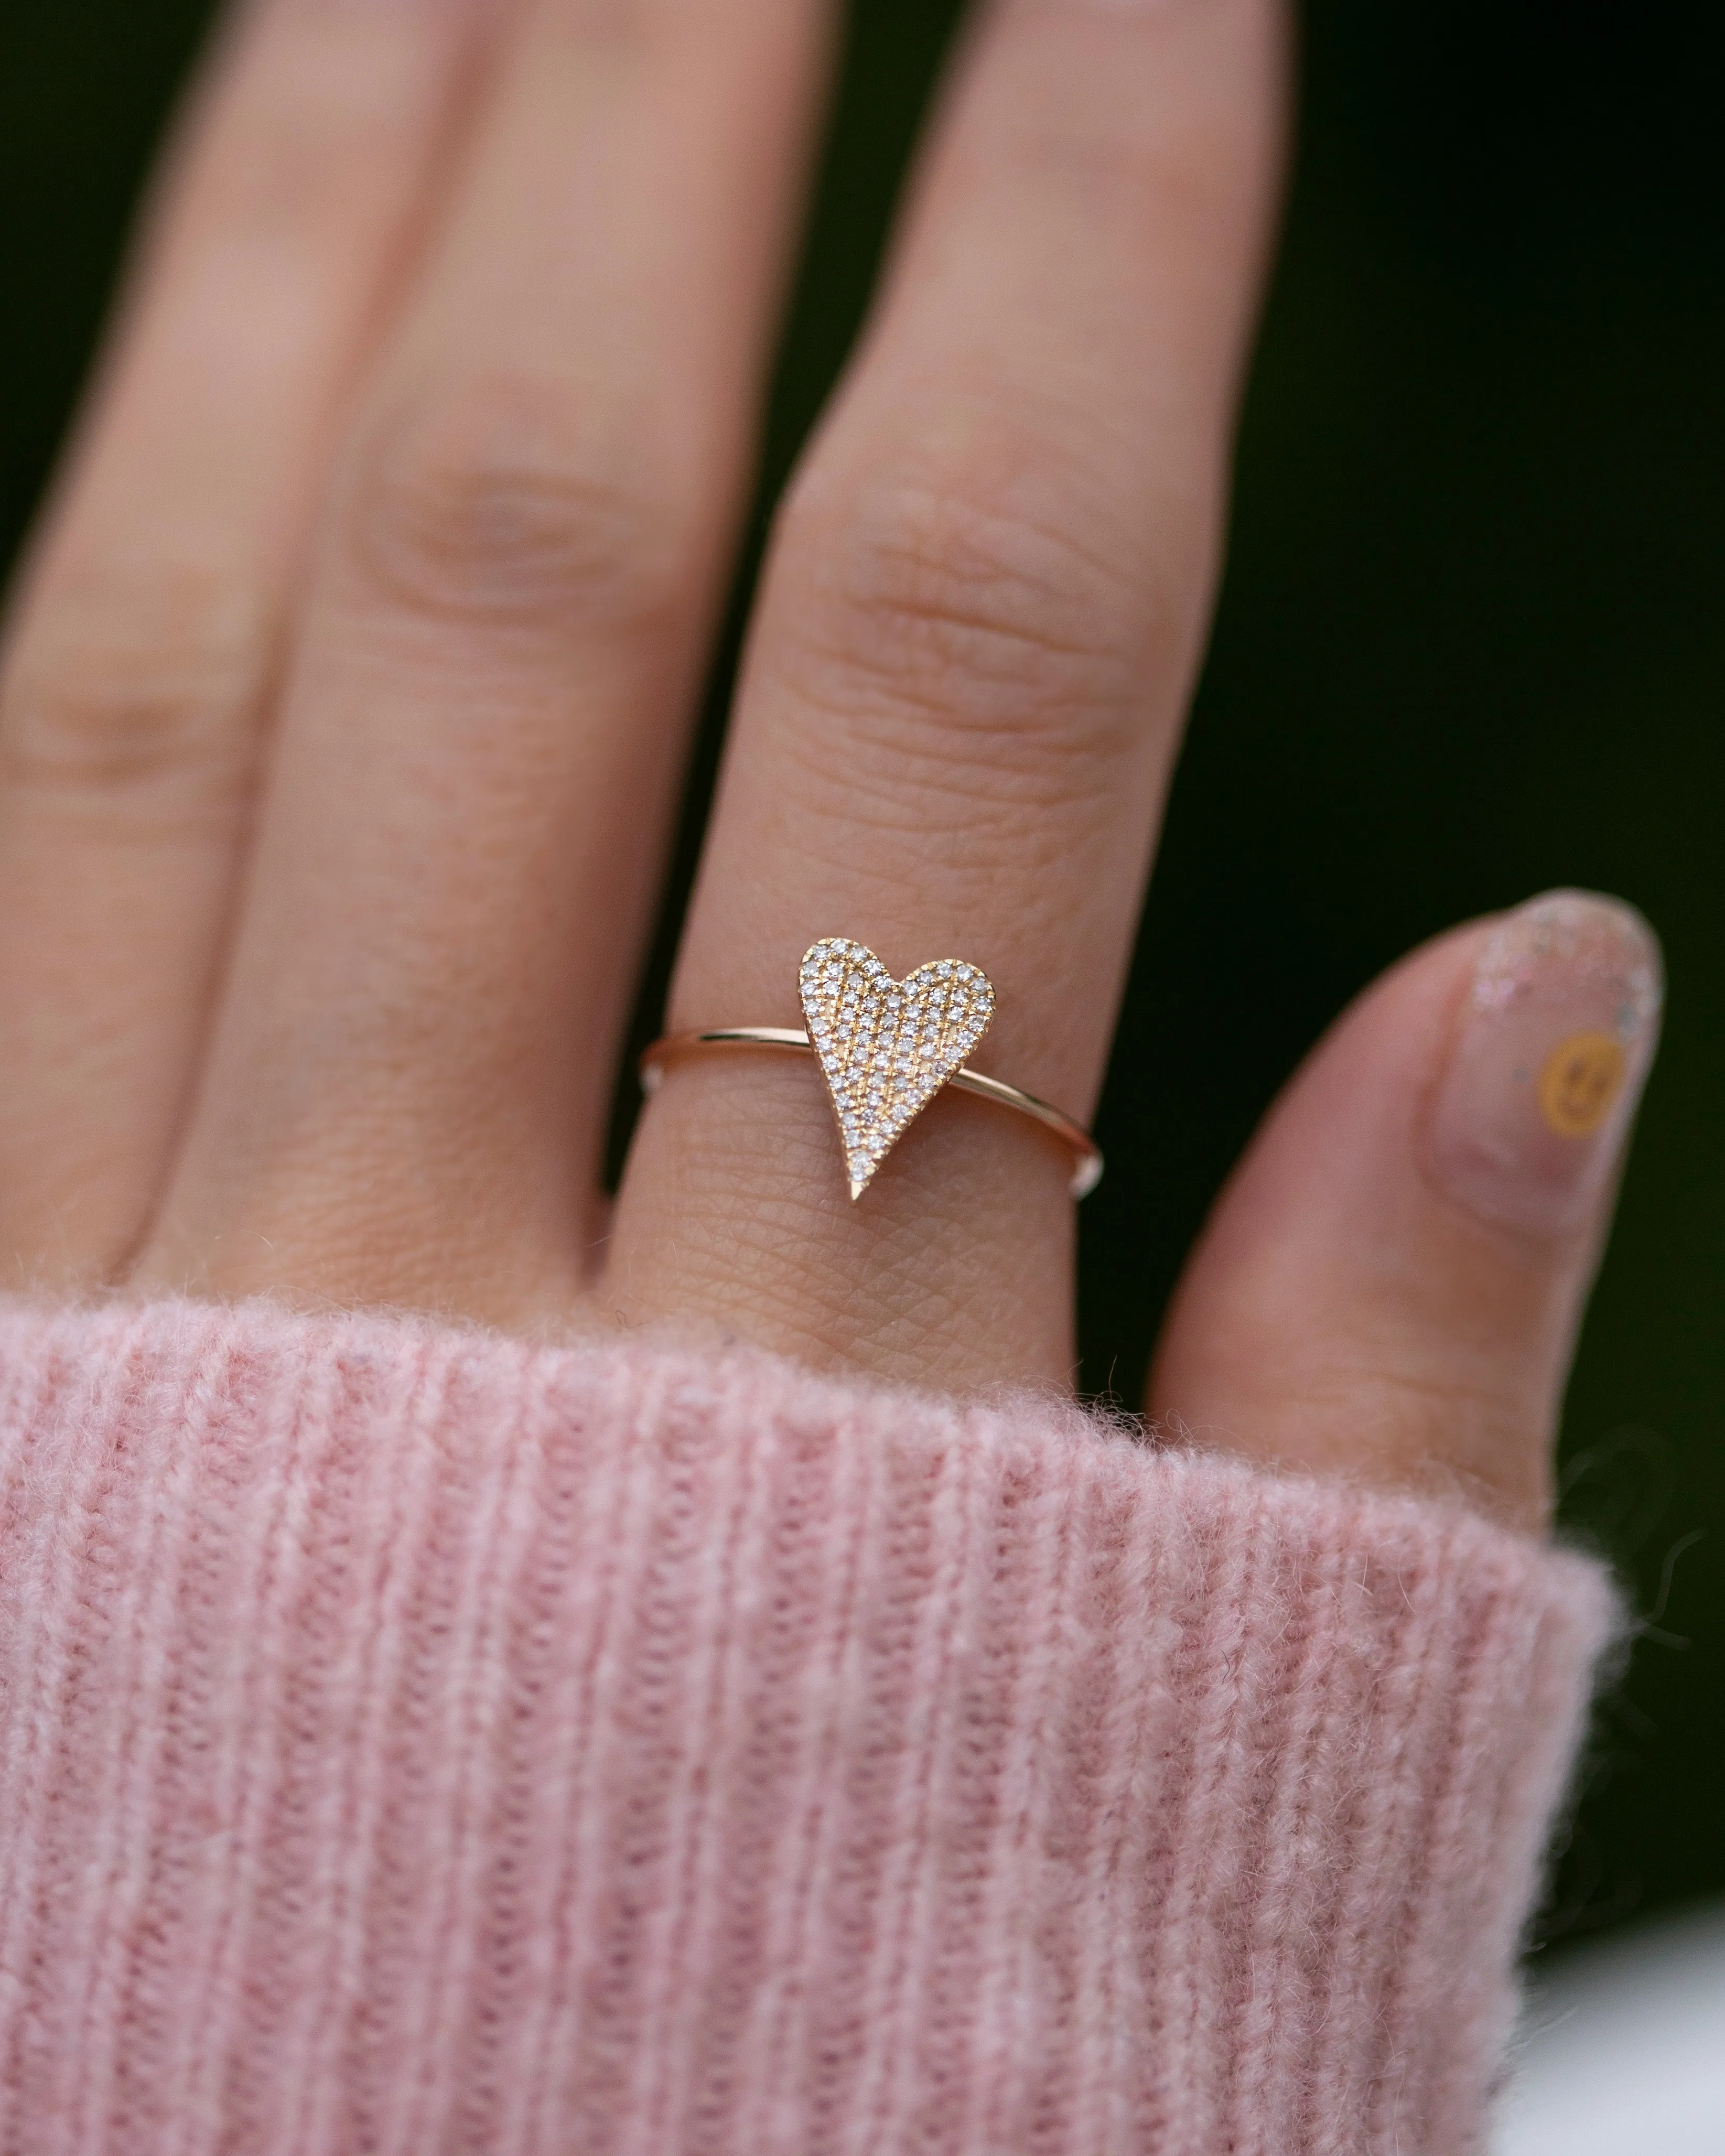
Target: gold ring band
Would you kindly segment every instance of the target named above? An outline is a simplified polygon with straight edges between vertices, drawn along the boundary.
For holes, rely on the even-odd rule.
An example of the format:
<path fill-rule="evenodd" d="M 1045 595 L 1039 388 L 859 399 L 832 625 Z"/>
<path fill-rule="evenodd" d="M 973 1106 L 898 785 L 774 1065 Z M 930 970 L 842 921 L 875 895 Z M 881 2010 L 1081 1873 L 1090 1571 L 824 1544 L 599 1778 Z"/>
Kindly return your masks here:
<path fill-rule="evenodd" d="M 1029 1116 L 1060 1138 L 1073 1154 L 1075 1164 L 1070 1187 L 1075 1199 L 1086 1196 L 1101 1182 L 1104 1164 L 1102 1153 L 1087 1131 L 1059 1109 L 1008 1083 L 963 1066 L 951 1073 L 945 1084 Z M 814 1055 L 809 1034 L 798 1029 L 739 1027 L 686 1032 L 666 1036 L 653 1043 L 640 1057 L 639 1070 L 643 1091 L 649 1098 L 655 1091 L 671 1059 L 694 1052 L 733 1048 L 757 1048 Z"/>

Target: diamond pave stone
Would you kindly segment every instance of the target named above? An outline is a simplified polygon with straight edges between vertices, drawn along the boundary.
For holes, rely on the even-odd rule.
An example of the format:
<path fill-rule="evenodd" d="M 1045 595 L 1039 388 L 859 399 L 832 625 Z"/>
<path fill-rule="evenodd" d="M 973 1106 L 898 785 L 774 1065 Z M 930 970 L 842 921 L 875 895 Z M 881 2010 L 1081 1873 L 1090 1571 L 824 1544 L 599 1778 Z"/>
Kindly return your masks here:
<path fill-rule="evenodd" d="M 830 1093 L 845 1152 L 851 1199 L 860 1198 L 898 1137 L 978 1045 L 993 1013 L 993 987 L 979 968 L 959 960 L 931 961 L 896 982 L 874 953 L 859 943 L 835 937 L 812 945 L 802 961 L 798 987 L 807 1026 Z"/>

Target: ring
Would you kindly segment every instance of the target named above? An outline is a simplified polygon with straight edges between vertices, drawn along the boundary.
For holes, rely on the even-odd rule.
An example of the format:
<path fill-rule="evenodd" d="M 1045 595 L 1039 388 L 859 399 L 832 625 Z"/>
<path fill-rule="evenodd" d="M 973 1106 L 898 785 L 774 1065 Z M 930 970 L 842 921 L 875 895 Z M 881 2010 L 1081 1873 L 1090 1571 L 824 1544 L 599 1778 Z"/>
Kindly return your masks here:
<path fill-rule="evenodd" d="M 1096 1187 L 1103 1172 L 1103 1156 L 1087 1131 L 1062 1111 L 1019 1088 L 966 1067 L 963 1059 L 978 1043 L 993 1014 L 996 992 L 981 969 L 961 959 L 932 960 L 896 981 L 871 950 L 847 938 L 818 940 L 803 957 L 798 994 L 809 1029 L 755 1027 L 721 1028 L 666 1035 L 645 1050 L 638 1065 L 643 1091 L 651 1097 L 671 1059 L 693 1052 L 742 1047 L 814 1054 L 820 1065 L 836 1118 L 853 1201 L 860 1198 L 900 1136 L 937 1092 L 947 1085 L 1027 1115 L 1059 1137 L 1074 1155 L 1071 1194 L 1080 1199 Z"/>

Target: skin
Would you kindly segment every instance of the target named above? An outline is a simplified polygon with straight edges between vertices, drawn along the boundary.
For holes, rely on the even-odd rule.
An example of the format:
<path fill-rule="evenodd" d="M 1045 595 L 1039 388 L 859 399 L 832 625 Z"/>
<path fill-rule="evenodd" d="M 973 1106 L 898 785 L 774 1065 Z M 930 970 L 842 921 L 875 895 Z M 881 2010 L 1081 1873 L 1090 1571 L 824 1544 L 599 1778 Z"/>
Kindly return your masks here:
<path fill-rule="evenodd" d="M 678 1064 L 643 1118 L 614 1211 L 598 1188 L 609 1094 L 732 540 L 834 25 L 819 0 L 256 0 L 220 39 L 169 162 L 110 352 L 13 604 L 0 686 L 0 1276 L 29 1292 L 158 1291 L 406 1306 L 555 1338 L 621 1326 L 757 1342 L 829 1368 L 954 1389 L 1070 1380 L 1073 1222 L 1064 1154 L 1029 1122 L 948 1094 L 915 1125 L 860 1205 L 845 1198 L 825 1100 L 805 1065 L 742 1057 Z M 855 935 L 900 968 L 944 954 L 983 965 L 1001 998 L 983 1065 L 1085 1118 L 1092 1111 L 1217 570 L 1232 424 L 1282 170 L 1287 26 L 1271 0 L 1002 0 L 976 18 L 930 129 L 875 318 L 779 513 L 667 1023 L 796 1024 L 796 961 L 817 935 Z M 1543 1237 L 1497 1229 L 1448 1199 L 1424 1165 L 1421 1118 L 1482 936 L 1476 925 L 1416 953 L 1343 1019 L 1270 1116 L 1195 1254 L 1160 1348 L 1150 1409 L 1191 1440 L 1398 1487 L 1445 1488 L 1528 1527 L 1543 1520 L 1551 1433 L 1604 1219 Z"/>

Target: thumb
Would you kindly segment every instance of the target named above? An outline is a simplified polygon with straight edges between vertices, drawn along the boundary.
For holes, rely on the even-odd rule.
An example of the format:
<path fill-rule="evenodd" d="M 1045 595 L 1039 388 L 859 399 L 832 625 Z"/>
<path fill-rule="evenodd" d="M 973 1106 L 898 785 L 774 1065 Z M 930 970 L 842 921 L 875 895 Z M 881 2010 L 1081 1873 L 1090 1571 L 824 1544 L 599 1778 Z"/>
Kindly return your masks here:
<path fill-rule="evenodd" d="M 1164 1427 L 1252 1458 L 1402 1488 L 1459 1490 L 1497 1515 L 1537 1528 L 1549 1510 L 1553 1441 L 1576 1332 L 1606 1233 L 1631 1118 L 1656 1047 L 1662 984 L 1658 946 L 1639 915 L 1613 900 L 1563 891 L 1427 944 L 1373 985 L 1329 1031 L 1273 1108 L 1218 1203 L 1177 1292 L 1152 1378 L 1150 1408 Z"/>

